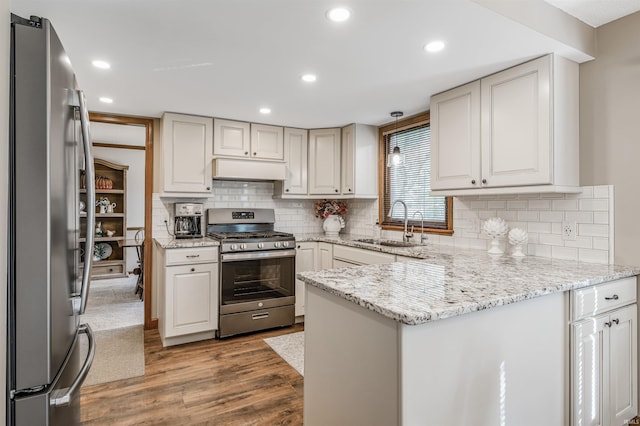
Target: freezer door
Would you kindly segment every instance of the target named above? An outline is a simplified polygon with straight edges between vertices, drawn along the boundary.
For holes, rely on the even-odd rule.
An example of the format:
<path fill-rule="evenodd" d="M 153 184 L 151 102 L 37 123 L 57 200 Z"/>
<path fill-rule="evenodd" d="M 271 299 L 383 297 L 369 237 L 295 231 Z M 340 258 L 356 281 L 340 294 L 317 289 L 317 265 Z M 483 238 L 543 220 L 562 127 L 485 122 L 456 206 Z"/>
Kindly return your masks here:
<path fill-rule="evenodd" d="M 11 304 L 11 328 L 13 348 L 10 353 L 11 361 L 15 367 L 12 372 L 11 389 L 22 390 L 52 383 L 69 351 L 78 325 L 78 318 L 74 315 L 72 296 L 77 278 L 78 226 L 78 147 L 72 102 L 75 94 L 75 78 L 68 58 L 55 32 L 47 20 L 42 19 L 42 29 L 18 24 L 12 25 L 13 32 L 12 61 L 13 71 L 12 116 L 14 132 L 12 139 L 14 177 L 11 198 L 12 265 L 13 271 L 10 290 Z"/>
<path fill-rule="evenodd" d="M 68 426 L 80 424 L 80 388 L 91 366 L 95 352 L 95 343 L 91 329 L 86 324 L 81 326 L 68 358 L 64 361 L 61 372 L 54 380 L 53 384 L 45 391 L 29 395 L 19 395 L 11 402 L 11 424 L 17 426 L 47 425 L 52 426 L 63 425 Z M 81 366 L 82 346 L 78 341 L 85 334 L 89 341 L 87 355 Z"/>

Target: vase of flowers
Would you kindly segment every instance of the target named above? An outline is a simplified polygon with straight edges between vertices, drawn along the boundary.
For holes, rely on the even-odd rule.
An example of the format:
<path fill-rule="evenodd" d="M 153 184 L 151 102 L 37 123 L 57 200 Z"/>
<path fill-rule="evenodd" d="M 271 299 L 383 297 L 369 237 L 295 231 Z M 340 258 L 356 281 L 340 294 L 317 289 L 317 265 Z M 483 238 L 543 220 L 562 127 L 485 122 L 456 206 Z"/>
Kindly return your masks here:
<path fill-rule="evenodd" d="M 345 227 L 344 217 L 347 213 L 347 206 L 345 202 L 334 200 L 324 200 L 320 201 L 317 201 L 314 206 L 315 217 L 324 220 L 323 227 L 326 236 L 331 237 L 337 237 L 341 229 Z"/>

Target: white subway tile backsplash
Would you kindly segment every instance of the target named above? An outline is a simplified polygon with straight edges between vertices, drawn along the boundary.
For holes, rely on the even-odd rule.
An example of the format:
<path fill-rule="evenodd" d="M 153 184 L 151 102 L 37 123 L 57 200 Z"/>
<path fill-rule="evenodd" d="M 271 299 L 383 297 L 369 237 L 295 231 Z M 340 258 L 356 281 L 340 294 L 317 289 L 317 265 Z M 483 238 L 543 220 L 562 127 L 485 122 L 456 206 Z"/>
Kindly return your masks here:
<path fill-rule="evenodd" d="M 613 192 L 612 189 L 614 188 L 610 185 L 599 185 L 601 186 L 597 186 L 593 187 L 593 190 L 594 198 L 603 198 L 607 199 Z"/>
<path fill-rule="evenodd" d="M 428 235 L 428 243 L 487 250 L 490 241 L 482 229 L 485 219 L 498 216 L 506 220 L 510 228 L 518 227 L 526 230 L 529 234 L 528 245 L 522 250 L 529 255 L 551 258 L 579 260 L 587 262 L 607 263 L 612 259 L 613 233 L 609 230 L 613 226 L 612 213 L 614 192 L 612 186 L 583 187 L 581 194 L 551 194 L 489 195 L 454 197 L 454 236 Z M 276 228 L 282 231 L 301 234 L 322 232 L 322 220 L 315 218 L 313 211 L 314 200 L 286 200 L 273 198 L 273 183 L 267 182 L 213 181 L 214 196 L 205 201 L 205 208 L 220 207 L 274 208 L 276 213 Z M 349 210 L 346 220 L 346 228 L 341 232 L 373 237 L 373 225 L 378 218 L 378 200 L 346 200 Z M 153 236 L 168 236 L 164 223 L 165 218 L 171 226 L 173 219 L 173 203 L 183 199 L 161 198 L 155 193 L 152 200 L 152 222 Z M 563 221 L 577 222 L 578 227 L 576 241 L 563 240 L 561 233 Z M 395 231 L 383 231 L 383 238 L 400 240 L 400 233 Z M 507 256 L 512 248 L 503 237 L 500 243 Z M 200 198 L 191 201 L 202 202 Z"/>
<path fill-rule="evenodd" d="M 576 199 L 565 199 L 561 200 L 553 200 L 552 203 L 552 209 L 556 211 L 578 210 L 578 200 Z"/>
<path fill-rule="evenodd" d="M 608 258 L 608 251 L 602 250 L 598 250 L 586 249 L 580 248 L 578 254 L 578 259 L 583 262 L 598 263 L 608 263 L 609 259 Z"/>
<path fill-rule="evenodd" d="M 510 201 L 507 201 L 507 209 L 510 210 L 526 210 L 528 207 L 528 201 L 522 200 L 514 200 Z"/>
<path fill-rule="evenodd" d="M 593 223 L 593 212 L 589 211 L 569 211 L 565 212 L 564 219 L 565 221 L 583 223 Z"/>
<path fill-rule="evenodd" d="M 609 228 L 607 225 L 593 224 L 578 224 L 578 235 L 584 236 L 588 236 L 599 237 L 605 238 L 609 236 Z"/>
<path fill-rule="evenodd" d="M 541 211 L 539 217 L 540 222 L 560 222 L 563 220 L 564 216 L 564 212 L 560 211 Z"/>
<path fill-rule="evenodd" d="M 551 207 L 551 201 L 549 200 L 541 200 L 538 199 L 534 200 L 529 200 L 528 203 L 528 209 L 533 210 L 549 210 Z"/>
<path fill-rule="evenodd" d="M 554 259 L 571 260 L 578 261 L 578 249 L 574 248 L 558 246 L 553 246 L 551 249 L 552 253 L 551 257 Z"/>

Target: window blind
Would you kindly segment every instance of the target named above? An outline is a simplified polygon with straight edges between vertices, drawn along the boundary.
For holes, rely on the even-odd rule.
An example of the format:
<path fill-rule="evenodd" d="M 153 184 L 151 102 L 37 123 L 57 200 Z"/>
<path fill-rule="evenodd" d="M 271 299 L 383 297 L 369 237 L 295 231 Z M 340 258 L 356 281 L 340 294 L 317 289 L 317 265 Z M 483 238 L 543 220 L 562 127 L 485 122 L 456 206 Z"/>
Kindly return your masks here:
<path fill-rule="evenodd" d="M 384 149 L 387 156 L 392 150 L 397 145 L 405 156 L 405 165 L 400 167 L 384 168 L 384 192 L 383 209 L 384 217 L 383 224 L 390 225 L 404 225 L 404 209 L 399 203 L 393 210 L 391 218 L 389 214 L 394 201 L 401 200 L 407 204 L 410 224 L 420 227 L 421 222 L 420 212 L 424 217 L 425 228 L 448 229 L 448 222 L 448 205 L 446 197 L 440 196 L 429 196 L 430 188 L 430 127 L 427 123 L 417 127 L 390 133 L 384 135 Z"/>

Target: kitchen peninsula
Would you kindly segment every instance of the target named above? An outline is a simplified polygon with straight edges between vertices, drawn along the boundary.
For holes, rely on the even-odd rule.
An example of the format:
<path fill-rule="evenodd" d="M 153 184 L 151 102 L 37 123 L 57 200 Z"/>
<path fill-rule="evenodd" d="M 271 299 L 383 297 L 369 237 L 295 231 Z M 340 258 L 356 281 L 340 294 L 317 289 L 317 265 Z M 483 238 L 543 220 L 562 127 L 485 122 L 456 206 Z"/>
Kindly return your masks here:
<path fill-rule="evenodd" d="M 572 323 L 594 294 L 594 314 L 601 314 L 605 295 L 588 289 L 623 289 L 613 304 L 624 300 L 635 313 L 636 277 L 640 268 L 572 262 L 533 257 L 517 259 L 507 255 L 492 257 L 483 251 L 423 248 L 423 260 L 300 273 L 297 277 L 306 283 L 304 412 L 306 425 L 345 424 L 388 425 L 437 425 L 456 424 L 561 426 L 570 424 L 572 389 Z M 629 329 L 637 332 L 635 315 Z M 631 409 L 637 414 L 637 400 Z"/>

